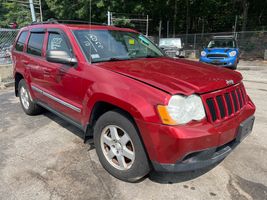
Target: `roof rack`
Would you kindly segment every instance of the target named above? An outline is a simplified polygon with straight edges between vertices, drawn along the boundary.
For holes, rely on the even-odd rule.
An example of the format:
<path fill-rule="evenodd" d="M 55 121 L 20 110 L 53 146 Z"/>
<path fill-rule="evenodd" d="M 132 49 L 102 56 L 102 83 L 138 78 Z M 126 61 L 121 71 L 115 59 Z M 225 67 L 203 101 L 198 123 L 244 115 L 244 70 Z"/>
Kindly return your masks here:
<path fill-rule="evenodd" d="M 40 22 L 36 22 L 36 21 L 31 23 L 31 25 L 47 24 L 81 24 L 96 25 L 102 25 L 106 26 L 108 24 L 103 23 L 91 22 L 79 20 L 59 20 L 51 18 L 52 19 L 48 19 L 47 21 Z"/>
<path fill-rule="evenodd" d="M 218 35 L 220 36 L 216 35 L 218 36 L 213 36 L 214 39 L 234 39 L 235 38 L 234 35 Z"/>

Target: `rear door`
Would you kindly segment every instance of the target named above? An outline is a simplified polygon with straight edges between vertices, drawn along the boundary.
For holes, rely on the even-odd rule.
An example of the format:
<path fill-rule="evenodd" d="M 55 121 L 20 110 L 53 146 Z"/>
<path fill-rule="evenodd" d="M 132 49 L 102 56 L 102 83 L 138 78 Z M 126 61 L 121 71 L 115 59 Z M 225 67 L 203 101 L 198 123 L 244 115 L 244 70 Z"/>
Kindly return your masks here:
<path fill-rule="evenodd" d="M 43 73 L 42 64 L 45 60 L 43 52 L 44 41 L 45 37 L 45 29 L 35 28 L 31 30 L 26 49 L 26 52 L 23 57 L 22 61 L 25 66 L 25 69 L 29 77 L 31 88 L 35 86 L 40 87 L 43 83 Z M 34 97 L 41 98 L 40 93 L 39 93 L 34 90 L 33 91 Z"/>
<path fill-rule="evenodd" d="M 25 67 L 24 62 L 26 62 L 26 61 L 23 56 L 24 53 L 23 52 L 25 48 L 25 46 L 28 36 L 29 31 L 27 30 L 23 31 L 22 31 L 19 36 L 12 50 L 12 57 L 14 69 L 19 72 L 23 74 L 24 74 Z"/>

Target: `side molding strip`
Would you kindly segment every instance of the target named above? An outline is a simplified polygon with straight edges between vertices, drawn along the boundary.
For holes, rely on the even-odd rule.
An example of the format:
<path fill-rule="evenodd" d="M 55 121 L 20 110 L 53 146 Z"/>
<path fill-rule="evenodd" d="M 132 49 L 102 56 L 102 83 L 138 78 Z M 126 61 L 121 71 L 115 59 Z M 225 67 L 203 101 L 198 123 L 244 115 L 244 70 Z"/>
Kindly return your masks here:
<path fill-rule="evenodd" d="M 56 115 L 68 122 L 75 126 L 84 132 L 86 129 L 79 123 L 66 116 L 63 114 L 62 114 L 51 108 L 45 104 L 41 102 L 37 101 L 37 104 L 43 107 Z"/>
<path fill-rule="evenodd" d="M 31 88 L 37 92 L 57 102 L 77 112 L 81 112 L 81 109 L 64 101 L 48 93 L 43 91 L 43 90 L 40 89 L 35 86 L 32 85 Z"/>

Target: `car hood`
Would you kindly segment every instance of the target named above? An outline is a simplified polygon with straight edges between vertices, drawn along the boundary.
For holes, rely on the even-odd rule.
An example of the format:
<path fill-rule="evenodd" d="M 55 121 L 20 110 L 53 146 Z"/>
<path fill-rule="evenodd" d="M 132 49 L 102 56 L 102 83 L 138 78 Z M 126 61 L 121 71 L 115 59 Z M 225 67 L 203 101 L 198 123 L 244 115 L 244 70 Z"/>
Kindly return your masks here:
<path fill-rule="evenodd" d="M 228 87 L 229 83 L 234 84 L 238 83 L 243 79 L 240 73 L 227 69 L 217 67 L 203 63 L 186 60 L 178 59 L 174 59 L 165 57 L 163 58 L 148 58 L 133 60 L 118 61 L 112 62 L 107 62 L 97 63 L 98 66 L 115 72 L 145 83 L 154 87 L 162 90 L 171 94 L 179 94 L 189 95 L 195 93 L 201 94 L 217 90 L 223 88 Z"/>

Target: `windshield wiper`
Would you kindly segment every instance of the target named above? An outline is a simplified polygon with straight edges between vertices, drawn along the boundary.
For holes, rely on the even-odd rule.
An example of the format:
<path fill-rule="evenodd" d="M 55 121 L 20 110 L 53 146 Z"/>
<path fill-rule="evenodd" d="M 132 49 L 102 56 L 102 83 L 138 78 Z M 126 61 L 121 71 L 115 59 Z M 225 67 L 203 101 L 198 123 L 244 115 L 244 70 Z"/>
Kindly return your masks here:
<path fill-rule="evenodd" d="M 162 56 L 156 55 L 158 56 L 147 55 L 146 56 L 138 57 L 136 58 L 157 58 Z"/>
<path fill-rule="evenodd" d="M 107 60 L 108 61 L 117 61 L 128 60 L 130 58 L 120 58 L 112 57 Z"/>
<path fill-rule="evenodd" d="M 111 58 L 100 60 L 93 61 L 93 63 L 104 62 L 119 61 L 128 60 L 131 58 L 123 58 L 111 57 Z"/>

